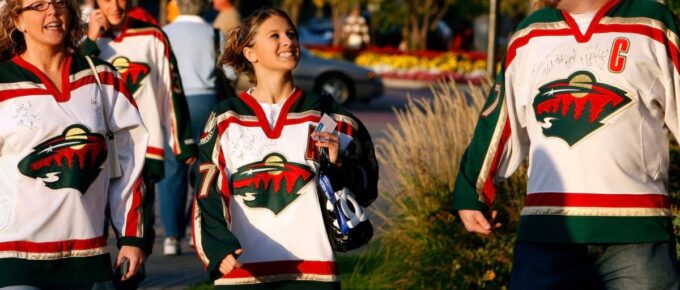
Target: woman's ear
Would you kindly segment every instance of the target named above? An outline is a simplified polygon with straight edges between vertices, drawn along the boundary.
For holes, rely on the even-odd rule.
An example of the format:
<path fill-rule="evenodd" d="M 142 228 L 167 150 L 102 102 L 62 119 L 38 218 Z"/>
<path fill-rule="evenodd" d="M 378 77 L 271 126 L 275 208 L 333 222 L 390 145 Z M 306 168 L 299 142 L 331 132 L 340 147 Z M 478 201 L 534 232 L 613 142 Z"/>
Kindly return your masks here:
<path fill-rule="evenodd" d="M 23 33 L 27 32 L 26 31 L 23 27 L 20 20 L 18 14 L 14 19 L 14 24 L 17 30 Z"/>
<path fill-rule="evenodd" d="M 246 47 L 245 49 L 244 47 L 243 53 L 245 57 L 249 62 L 253 63 L 257 63 L 258 59 L 256 54 L 250 47 Z"/>

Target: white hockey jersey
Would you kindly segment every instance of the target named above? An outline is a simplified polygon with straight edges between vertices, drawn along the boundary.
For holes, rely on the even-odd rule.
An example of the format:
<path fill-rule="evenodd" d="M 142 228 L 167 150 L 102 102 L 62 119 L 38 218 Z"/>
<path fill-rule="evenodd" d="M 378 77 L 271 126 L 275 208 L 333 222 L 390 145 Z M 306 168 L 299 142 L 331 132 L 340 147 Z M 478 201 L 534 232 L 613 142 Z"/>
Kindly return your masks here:
<path fill-rule="evenodd" d="M 509 176 L 529 156 L 529 172 L 528 193 L 520 222 L 518 241 L 589 243 L 638 243 L 670 240 L 672 235 L 670 200 L 664 184 L 668 179 L 669 149 L 668 131 L 680 138 L 680 59 L 678 29 L 674 16 L 663 4 L 649 0 L 611 0 L 597 12 L 585 33 L 581 32 L 576 22 L 568 13 L 555 9 L 541 9 L 527 18 L 512 37 L 501 73 L 482 113 L 473 139 L 463 158 L 453 197 L 453 206 L 457 209 L 486 209 L 493 203 L 495 192 L 494 184 Z"/>
<path fill-rule="evenodd" d="M 334 188 L 348 187 L 364 207 L 377 197 L 378 168 L 369 134 L 363 124 L 343 108 L 333 102 L 330 96 L 322 97 L 296 89 L 284 103 L 272 128 L 259 103 L 245 91 L 240 97 L 226 100 L 215 108 L 201 139 L 196 203 L 194 207 L 193 226 L 196 250 L 216 285 L 232 285 L 294 280 L 324 282 L 335 282 L 339 280 L 334 254 L 329 243 L 322 219 L 315 179 L 318 166 L 318 150 L 310 136 L 324 112 L 336 121 L 341 140 L 343 168 L 334 174 Z M 226 275 L 219 274 L 218 265 L 228 254 L 242 247 L 244 252 L 238 259 L 245 266 Z"/>
<path fill-rule="evenodd" d="M 156 181 L 163 177 L 164 142 L 170 145 L 177 160 L 181 162 L 191 157 L 195 157 L 197 153 L 196 145 L 191 137 L 188 107 L 174 56 L 167 38 L 160 28 L 151 24 L 129 17 L 124 28 L 116 35 L 109 31 L 104 33 L 95 43 L 87 38 L 81 46 L 85 54 L 97 56 L 111 63 L 121 74 L 137 103 L 145 125 L 149 131 L 150 137 L 147 153 L 147 170 Z M 168 139 L 164 140 L 163 133 L 165 129 Z"/>
<path fill-rule="evenodd" d="M 106 94 L 101 94 L 90 67 L 82 56 L 67 56 L 62 76 L 62 88 L 60 93 L 45 74 L 18 56 L 0 64 L 0 160 L 0 287 L 11 285 L 34 285 L 51 286 L 67 284 L 82 284 L 111 279 L 110 260 L 103 232 L 106 206 L 109 202 L 112 222 L 123 245 L 141 246 L 145 231 L 141 204 L 145 196 L 141 176 L 148 135 L 135 104 L 118 72 L 110 65 L 99 60 L 94 60 Z M 117 141 L 118 155 L 124 176 L 110 180 L 105 139 L 106 126 L 105 115 Z"/>

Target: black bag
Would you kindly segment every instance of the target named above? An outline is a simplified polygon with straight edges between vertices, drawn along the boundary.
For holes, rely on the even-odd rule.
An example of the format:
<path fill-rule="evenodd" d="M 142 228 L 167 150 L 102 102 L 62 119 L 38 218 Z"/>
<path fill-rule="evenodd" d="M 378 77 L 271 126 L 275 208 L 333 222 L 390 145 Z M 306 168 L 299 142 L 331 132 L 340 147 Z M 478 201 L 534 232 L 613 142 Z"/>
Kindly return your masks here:
<path fill-rule="evenodd" d="M 317 189 L 323 220 L 330 243 L 334 251 L 344 252 L 358 248 L 368 243 L 373 234 L 373 228 L 363 208 L 356 200 L 353 193 L 345 187 L 337 191 L 333 189 L 328 174 L 331 166 L 326 153 L 326 150 L 322 150 L 320 161 L 320 166 L 317 176 Z"/>

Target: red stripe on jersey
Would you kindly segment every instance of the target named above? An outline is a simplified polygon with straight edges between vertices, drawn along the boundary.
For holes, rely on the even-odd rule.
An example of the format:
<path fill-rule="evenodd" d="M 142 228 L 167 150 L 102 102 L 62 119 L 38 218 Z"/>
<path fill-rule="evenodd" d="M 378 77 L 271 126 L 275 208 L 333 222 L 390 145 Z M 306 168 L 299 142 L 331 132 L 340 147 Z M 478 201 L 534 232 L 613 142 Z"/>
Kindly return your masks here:
<path fill-rule="evenodd" d="M 262 128 L 266 136 L 271 139 L 277 139 L 281 135 L 285 120 L 292 106 L 299 98 L 302 94 L 302 90 L 296 87 L 295 86 L 294 90 L 284 103 L 284 104 L 278 117 L 274 129 L 270 128 L 268 121 L 261 107 L 255 98 L 250 95 L 245 91 L 239 96 L 256 114 L 259 124 Z"/>
<path fill-rule="evenodd" d="M 138 231 L 138 227 L 142 227 L 142 201 L 143 197 L 142 186 L 142 177 L 140 176 L 137 180 L 133 186 L 132 191 L 132 203 L 128 212 L 125 224 L 125 229 L 124 236 L 129 237 L 141 237 L 141 232 L 143 231 Z"/>
<path fill-rule="evenodd" d="M 23 59 L 18 55 L 14 56 L 12 59 L 13 62 L 19 66 L 27 70 L 33 74 L 45 85 L 48 92 L 53 95 L 53 96 L 57 102 L 67 102 L 70 98 L 70 83 L 69 76 L 72 60 L 71 54 L 67 54 L 65 58 L 61 73 L 61 90 L 57 89 L 53 82 L 40 70 L 36 67 Z"/>
<path fill-rule="evenodd" d="M 79 250 L 87 250 L 107 246 L 106 239 L 102 236 L 94 238 L 88 239 L 70 240 L 47 242 L 14 241 L 0 243 L 0 251 L 13 251 L 35 253 L 49 253 Z"/>
<path fill-rule="evenodd" d="M 115 91 L 121 94 L 137 109 L 137 105 L 134 99 L 130 94 L 125 84 L 122 79 L 117 77 L 113 72 L 104 71 L 98 73 L 101 81 L 102 85 L 112 85 Z M 90 84 L 96 83 L 96 79 L 91 75 L 87 75 L 71 83 L 71 89 L 72 91 L 83 86 Z"/>
<path fill-rule="evenodd" d="M 285 119 L 285 125 L 289 125 L 300 124 L 307 122 L 313 122 L 318 123 L 322 119 L 318 116 L 309 116 L 300 118 L 292 119 Z M 340 121 L 336 121 L 336 130 L 341 133 L 345 134 L 352 137 L 354 130 L 351 124 L 344 122 Z"/>
<path fill-rule="evenodd" d="M 639 208 L 669 208 L 670 204 L 668 196 L 660 194 L 601 194 L 579 193 L 565 193 L 547 192 L 545 193 L 533 193 L 528 195 L 525 201 L 525 206 L 556 206 L 561 207 L 565 206 L 576 207 L 599 207 L 622 208 L 628 208 L 632 207 Z"/>
<path fill-rule="evenodd" d="M 621 33 L 632 33 L 646 36 L 666 46 L 667 55 L 670 57 L 677 71 L 680 71 L 680 57 L 678 54 L 678 47 L 666 38 L 666 31 L 656 28 L 644 25 L 636 24 L 607 24 L 595 23 L 596 19 L 593 19 L 593 24 L 586 34 L 589 40 L 592 33 L 610 33 L 614 32 Z M 507 54 L 504 67 L 506 70 L 517 55 L 517 50 L 528 43 L 531 38 L 546 36 L 556 36 L 579 35 L 574 33 L 579 29 L 568 22 L 574 20 L 569 17 L 565 16 L 565 19 L 572 29 L 546 30 L 535 30 L 530 32 L 526 35 L 517 39 L 510 44 Z M 607 3 L 607 8 L 600 11 L 607 11 L 620 1 L 618 0 Z M 583 40 L 577 37 L 577 41 L 584 42 Z M 586 36 L 580 36 L 585 38 Z"/>
<path fill-rule="evenodd" d="M 111 41 L 117 42 L 121 42 L 124 38 L 128 37 L 143 36 L 152 36 L 159 40 L 160 42 L 164 44 L 164 53 L 165 57 L 169 60 L 170 51 L 169 49 L 168 42 L 163 33 L 158 28 L 154 27 L 145 28 L 140 31 L 128 32 L 128 29 L 123 30 L 120 35 Z"/>
<path fill-rule="evenodd" d="M 602 17 L 610 10 L 620 2 L 620 0 L 613 0 L 615 1 L 610 1 L 604 5 L 597 11 L 592 20 L 585 34 L 581 34 L 581 31 L 578 25 L 568 12 L 564 11 L 561 11 L 564 18 L 566 22 L 571 29 L 574 36 L 577 42 L 582 43 L 589 41 L 593 34 L 596 30 Z"/>
<path fill-rule="evenodd" d="M 526 35 L 519 38 L 512 42 L 508 48 L 506 56 L 506 62 L 504 67 L 507 71 L 507 69 L 517 55 L 517 50 L 522 47 L 528 43 L 530 39 L 537 37 L 550 36 L 565 36 L 572 35 L 572 30 L 567 28 L 568 29 L 548 30 L 534 30 L 530 32 Z"/>
<path fill-rule="evenodd" d="M 148 146 L 146 152 L 150 154 L 162 156 L 164 156 L 164 150 L 163 148 L 159 148 Z"/>
<path fill-rule="evenodd" d="M 595 31 L 599 33 L 609 33 L 613 32 L 626 33 L 633 33 L 643 35 L 665 45 L 667 53 L 671 59 L 677 71 L 680 71 L 680 61 L 678 53 L 678 47 L 666 38 L 666 31 L 648 26 L 636 24 L 608 24 L 606 25 L 599 25 Z"/>
<path fill-rule="evenodd" d="M 34 95 L 43 95 L 50 94 L 50 92 L 44 89 L 40 88 L 27 88 L 25 89 L 20 89 L 6 90 L 0 91 L 0 102 L 8 100 L 13 98 Z"/>
<path fill-rule="evenodd" d="M 262 276 L 268 276 L 280 274 L 306 274 L 329 275 L 338 275 L 338 270 L 335 262 L 329 261 L 277 261 L 275 262 L 245 263 L 240 269 L 235 269 L 227 275 L 221 276 L 224 278 L 246 278 Z"/>
<path fill-rule="evenodd" d="M 503 126 L 503 130 L 495 153 L 488 173 L 486 177 L 485 183 L 482 189 L 482 193 L 483 201 L 487 206 L 491 206 L 495 198 L 496 190 L 493 181 L 498 168 L 499 163 L 507 142 L 511 134 L 511 130 L 510 126 L 509 117 L 506 117 L 505 123 Z"/>

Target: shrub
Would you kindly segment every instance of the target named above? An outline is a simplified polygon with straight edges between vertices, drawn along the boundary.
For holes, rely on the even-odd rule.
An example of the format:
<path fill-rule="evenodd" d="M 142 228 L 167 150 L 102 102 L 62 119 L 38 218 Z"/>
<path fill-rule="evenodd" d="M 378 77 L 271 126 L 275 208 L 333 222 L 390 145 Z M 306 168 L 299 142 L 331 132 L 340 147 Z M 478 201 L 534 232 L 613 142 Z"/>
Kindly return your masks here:
<path fill-rule="evenodd" d="M 353 258 L 354 269 L 343 274 L 343 289 L 506 289 L 510 276 L 512 250 L 521 207 L 526 190 L 526 167 L 520 168 L 511 179 L 503 183 L 498 190 L 496 205 L 503 227 L 490 237 L 480 237 L 466 232 L 455 216 L 448 211 L 450 198 L 461 157 L 470 140 L 481 107 L 489 89 L 488 83 L 478 86 L 470 85 L 467 92 L 463 91 L 452 81 L 437 83 L 431 87 L 435 96 L 432 101 L 410 98 L 405 109 L 396 111 L 398 122 L 396 127 L 388 125 L 387 137 L 376 141 L 376 152 L 384 174 L 380 184 L 383 198 L 387 199 L 388 207 L 377 212 L 378 235 L 371 248 L 367 249 L 359 256 Z M 671 146 L 671 164 L 668 187 L 674 204 L 680 204 L 680 147 L 675 142 Z M 674 218 L 675 235 L 680 234 L 680 218 Z M 678 216 L 680 209 L 674 206 L 673 211 Z"/>
<path fill-rule="evenodd" d="M 509 281 L 512 248 L 520 208 L 525 190 L 523 169 L 512 179 L 499 189 L 498 202 L 504 228 L 490 237 L 480 237 L 467 233 L 449 210 L 450 199 L 461 157 L 471 138 L 479 112 L 489 90 L 489 83 L 479 86 L 470 85 L 467 91 L 462 90 L 452 81 L 441 81 L 431 87 L 435 96 L 432 101 L 410 98 L 405 109 L 395 111 L 398 119 L 398 127 L 388 125 L 386 138 L 376 141 L 376 153 L 387 178 L 381 181 L 382 196 L 387 199 L 388 207 L 377 213 L 379 248 L 368 249 L 357 262 L 357 268 L 371 266 L 371 272 L 356 270 L 357 275 L 352 275 L 343 281 L 343 288 L 402 289 L 504 289 Z M 379 278 L 361 286 L 355 281 L 365 281 L 372 276 Z"/>

